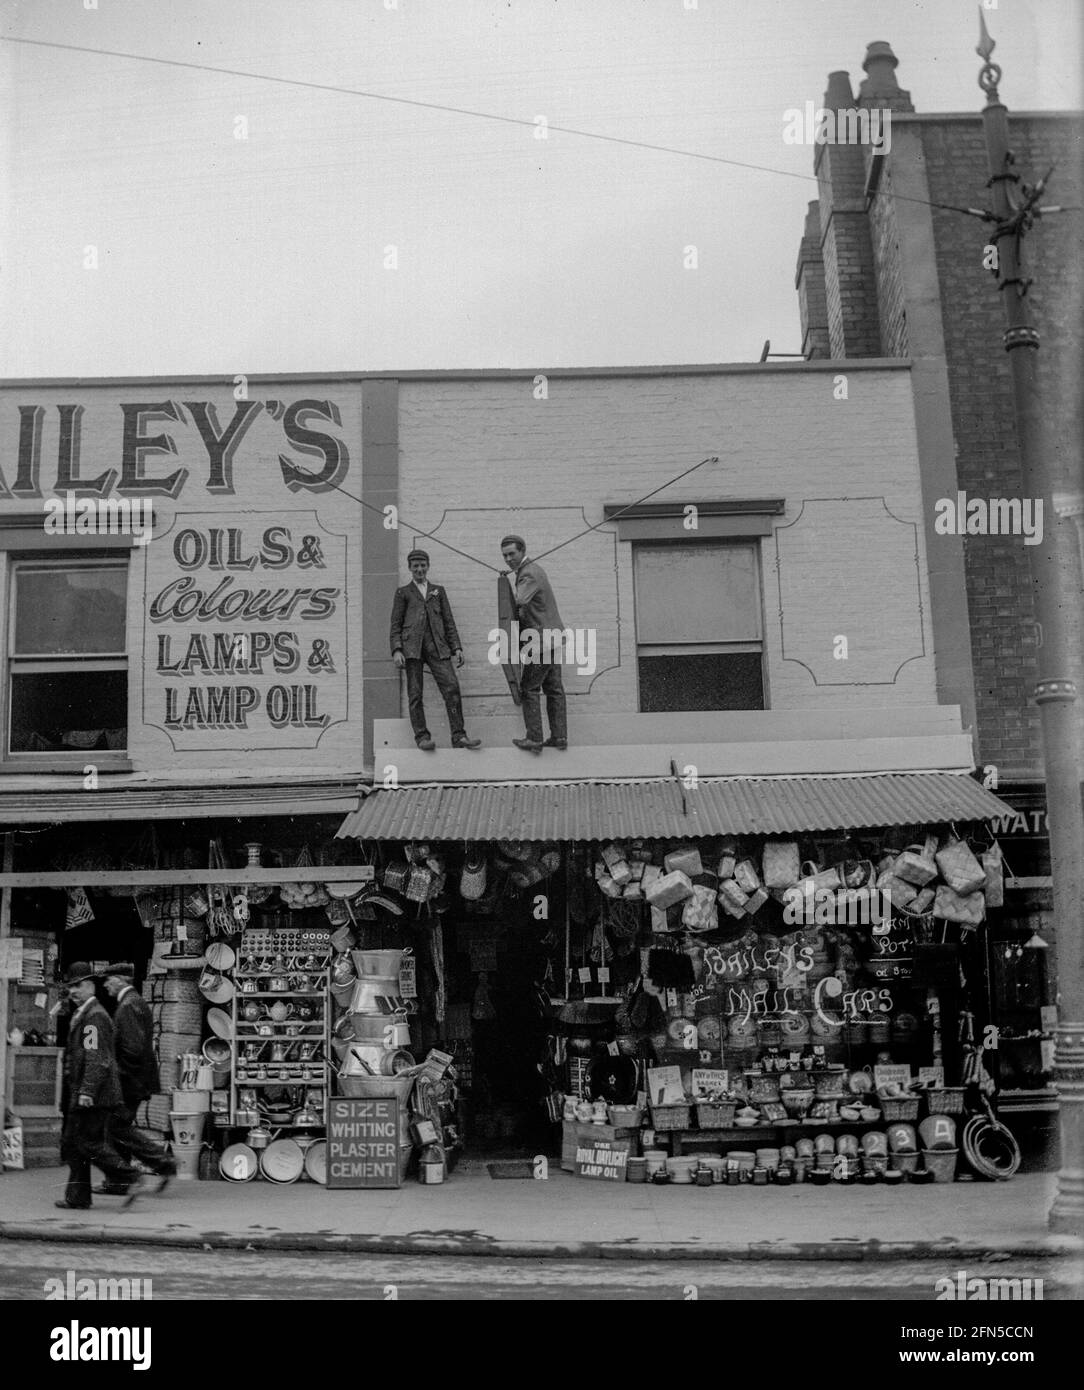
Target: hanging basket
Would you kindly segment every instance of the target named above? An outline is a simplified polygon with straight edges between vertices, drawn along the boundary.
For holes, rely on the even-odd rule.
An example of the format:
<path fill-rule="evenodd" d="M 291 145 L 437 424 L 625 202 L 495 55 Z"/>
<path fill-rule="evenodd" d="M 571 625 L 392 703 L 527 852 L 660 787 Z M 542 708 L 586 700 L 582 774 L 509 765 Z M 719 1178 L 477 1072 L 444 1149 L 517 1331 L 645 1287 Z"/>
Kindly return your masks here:
<path fill-rule="evenodd" d="M 487 883 L 487 864 L 484 854 L 477 853 L 469 856 L 465 862 L 460 877 L 460 893 L 463 899 L 469 901 L 478 901 L 484 897 Z"/>

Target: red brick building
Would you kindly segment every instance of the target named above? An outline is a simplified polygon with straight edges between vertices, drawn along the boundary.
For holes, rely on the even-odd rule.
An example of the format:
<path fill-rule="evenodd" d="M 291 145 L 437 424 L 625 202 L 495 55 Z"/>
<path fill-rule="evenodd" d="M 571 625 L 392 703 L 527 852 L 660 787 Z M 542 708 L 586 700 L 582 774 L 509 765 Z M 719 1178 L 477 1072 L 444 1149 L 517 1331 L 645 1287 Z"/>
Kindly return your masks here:
<path fill-rule="evenodd" d="M 1030 1007 L 1003 1011 L 1002 1079 L 1033 1089 L 1048 1072 L 1037 1038 L 1008 1047 L 1011 1036 L 1045 1028 L 1035 1007 L 1052 1003 L 1050 952 L 1015 950 L 1037 925 L 1053 945 L 1049 912 L 1049 867 L 1038 709 L 1031 700 L 1037 643 L 1027 549 L 1020 534 L 938 534 L 937 501 L 958 497 L 1021 499 L 1022 483 L 1009 362 L 1002 345 L 1004 310 L 985 254 L 992 227 L 963 210 L 990 206 L 979 86 L 963 113 L 920 114 L 896 78 L 897 59 L 886 42 L 869 44 L 857 92 L 846 72 L 830 73 L 823 107 L 832 112 L 881 108 L 888 116 L 890 138 L 875 144 L 821 144 L 814 149 L 820 196 L 809 208 L 796 267 L 804 354 L 809 358 L 900 357 L 911 359 L 919 434 L 934 637 L 942 699 L 958 703 L 973 721 L 977 764 L 996 769 L 998 794 L 1022 811 L 1015 825 L 999 827 L 1007 865 L 1028 886 L 1012 894 L 1002 943 L 992 944 L 994 997 L 1026 994 Z M 1080 371 L 1082 285 L 1079 212 L 1043 216 L 1026 241 L 1024 266 L 1035 282 L 1030 292 L 1031 321 L 1038 326 L 1046 442 L 1057 470 L 1061 517 L 1043 517 L 1046 528 L 1055 526 L 1070 593 L 1081 594 L 1082 382 Z M 1081 207 L 1084 121 L 1080 112 L 1013 112 L 1011 62 L 1000 87 L 1010 107 L 1010 139 L 1020 176 L 1032 183 L 1053 169 L 1043 204 Z M 1083 600 L 1071 614 L 1079 687 L 1084 636 Z"/>

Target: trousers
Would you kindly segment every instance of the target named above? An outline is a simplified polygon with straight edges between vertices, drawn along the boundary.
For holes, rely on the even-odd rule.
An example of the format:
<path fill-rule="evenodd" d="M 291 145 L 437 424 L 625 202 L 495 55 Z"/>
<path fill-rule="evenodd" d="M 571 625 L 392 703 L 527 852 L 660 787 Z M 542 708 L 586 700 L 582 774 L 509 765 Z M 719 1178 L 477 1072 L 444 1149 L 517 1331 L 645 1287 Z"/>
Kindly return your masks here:
<path fill-rule="evenodd" d="M 119 1154 L 110 1141 L 108 1126 L 112 1111 L 101 1107 L 80 1107 L 73 1103 L 66 1117 L 62 1137 L 62 1157 L 69 1167 L 69 1175 L 64 1198 L 74 1206 L 90 1207 L 92 1203 L 90 1164 L 96 1164 L 104 1173 L 109 1184 L 118 1188 L 127 1188 L 137 1179 L 137 1170 Z"/>
<path fill-rule="evenodd" d="M 135 1123 L 136 1107 L 122 1103 L 111 1113 L 107 1130 L 109 1140 L 121 1158 L 126 1161 L 137 1160 L 153 1172 L 173 1171 L 174 1165 L 164 1143 L 149 1133 L 136 1127 Z"/>
<path fill-rule="evenodd" d="M 521 668 L 520 687 L 526 738 L 534 742 L 543 742 L 540 694 L 545 694 L 550 737 L 555 740 L 567 740 L 567 725 L 566 702 L 560 664 L 524 664 Z"/>
<path fill-rule="evenodd" d="M 445 704 L 452 738 L 465 733 L 460 687 L 452 660 L 440 657 L 428 633 L 423 640 L 421 658 L 407 658 L 405 663 L 409 712 L 415 738 L 429 737 L 423 701 L 423 686 L 424 668 L 428 666 Z"/>

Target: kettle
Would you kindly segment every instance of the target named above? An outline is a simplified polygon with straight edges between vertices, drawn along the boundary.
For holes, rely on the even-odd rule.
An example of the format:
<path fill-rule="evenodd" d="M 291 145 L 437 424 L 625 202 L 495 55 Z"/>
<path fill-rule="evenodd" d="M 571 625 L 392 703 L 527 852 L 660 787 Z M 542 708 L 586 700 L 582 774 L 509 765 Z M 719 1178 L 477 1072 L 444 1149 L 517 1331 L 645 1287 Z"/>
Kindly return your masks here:
<path fill-rule="evenodd" d="M 252 1149 L 258 1150 L 267 1148 L 273 1137 L 270 1129 L 261 1121 L 247 1132 L 246 1141 Z"/>
<path fill-rule="evenodd" d="M 319 1126 L 323 1124 L 323 1119 L 311 1104 L 307 1103 L 295 1112 L 293 1122 L 297 1126 Z"/>

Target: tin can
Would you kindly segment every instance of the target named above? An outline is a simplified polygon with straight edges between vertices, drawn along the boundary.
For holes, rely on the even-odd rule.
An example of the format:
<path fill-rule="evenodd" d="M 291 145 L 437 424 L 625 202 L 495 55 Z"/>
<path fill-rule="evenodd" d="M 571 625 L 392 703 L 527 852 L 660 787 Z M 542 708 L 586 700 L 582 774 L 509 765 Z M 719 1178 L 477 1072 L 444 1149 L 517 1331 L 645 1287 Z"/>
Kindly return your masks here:
<path fill-rule="evenodd" d="M 701 1168 L 697 1171 L 695 1179 L 696 1185 L 703 1187 L 711 1186 L 713 1183 L 713 1176 L 710 1170 Z"/>
<path fill-rule="evenodd" d="M 443 1153 L 437 1145 L 431 1145 L 423 1149 L 419 1163 L 419 1181 L 424 1185 L 433 1185 L 443 1183 L 445 1178 L 445 1162 Z"/>

